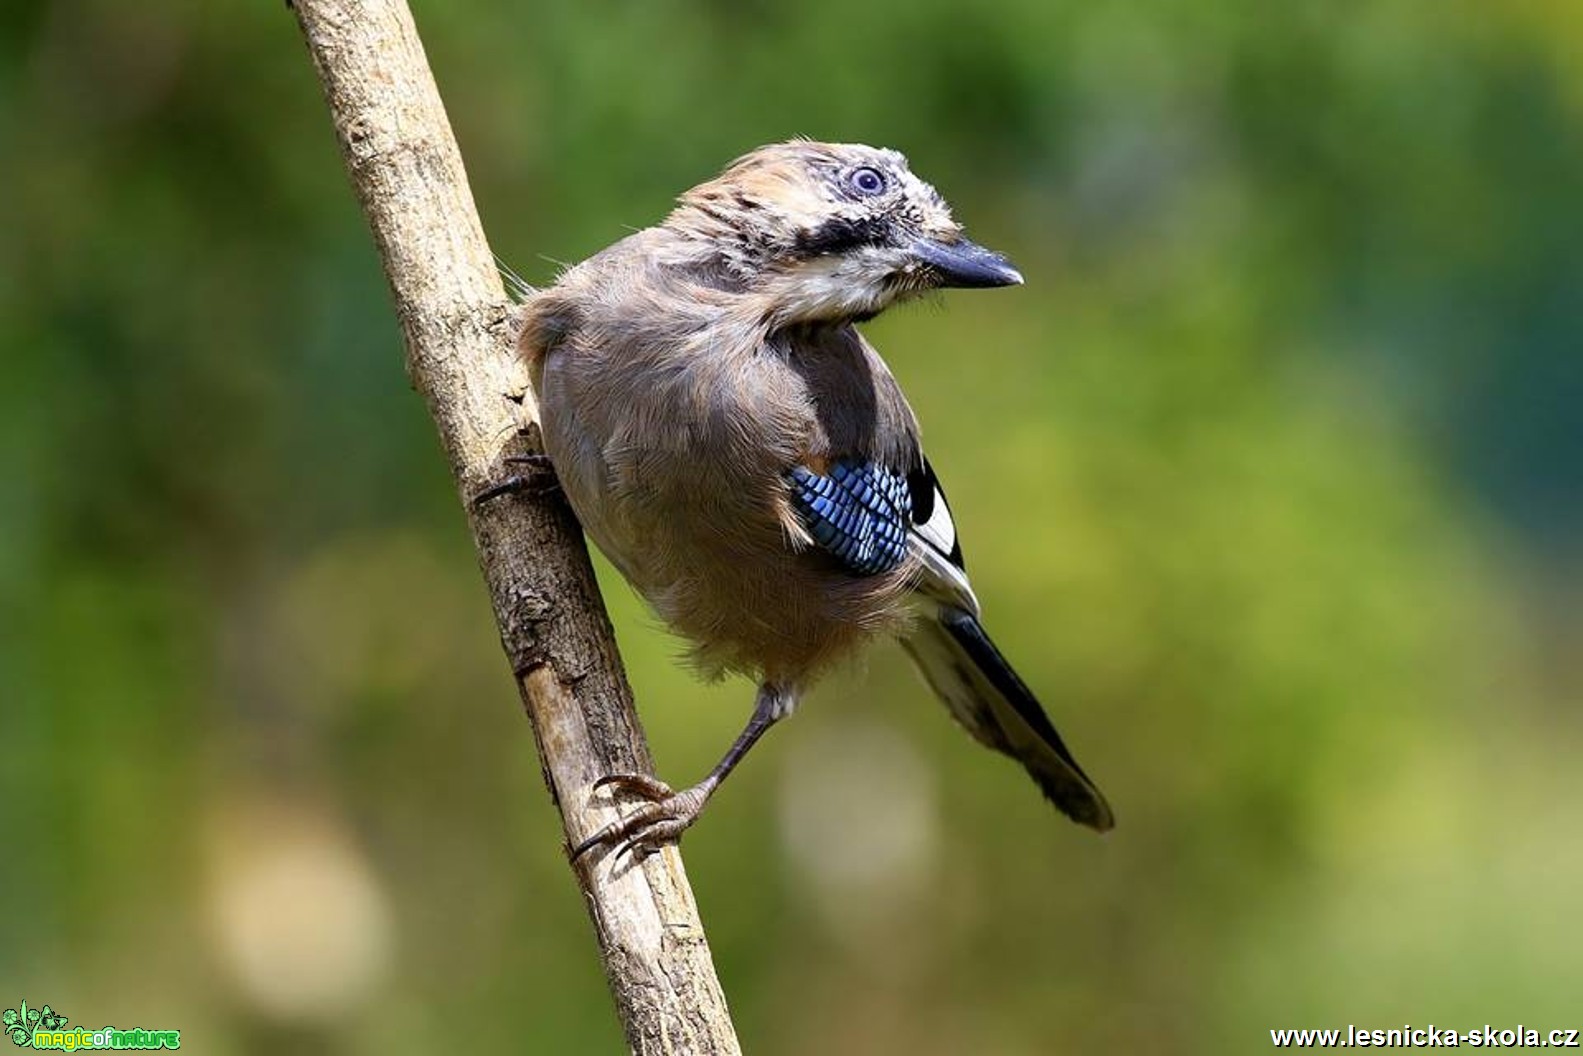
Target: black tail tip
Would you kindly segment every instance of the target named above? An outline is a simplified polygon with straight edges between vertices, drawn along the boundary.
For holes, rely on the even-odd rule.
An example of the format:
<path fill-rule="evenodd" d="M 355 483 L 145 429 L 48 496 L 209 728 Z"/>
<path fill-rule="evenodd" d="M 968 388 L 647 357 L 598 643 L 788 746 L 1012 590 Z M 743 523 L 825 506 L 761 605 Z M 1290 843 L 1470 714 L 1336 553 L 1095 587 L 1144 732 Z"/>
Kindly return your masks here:
<path fill-rule="evenodd" d="M 1080 782 L 1067 775 L 1053 781 L 1040 775 L 1034 775 L 1041 789 L 1054 806 L 1073 822 L 1103 834 L 1113 829 L 1115 825 L 1115 815 L 1104 796 L 1090 784 Z"/>

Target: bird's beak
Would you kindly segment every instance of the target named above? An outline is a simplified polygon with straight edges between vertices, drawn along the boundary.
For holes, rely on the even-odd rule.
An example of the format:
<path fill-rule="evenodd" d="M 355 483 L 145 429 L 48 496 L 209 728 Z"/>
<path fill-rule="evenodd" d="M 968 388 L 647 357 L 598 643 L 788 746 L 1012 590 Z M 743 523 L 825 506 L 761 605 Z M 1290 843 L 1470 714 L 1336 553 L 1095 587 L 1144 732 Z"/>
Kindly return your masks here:
<path fill-rule="evenodd" d="M 950 243 L 929 239 L 919 240 L 912 245 L 912 255 L 938 276 L 938 285 L 943 287 L 976 288 L 998 287 L 1023 284 L 1023 277 L 1003 256 L 963 238 Z"/>

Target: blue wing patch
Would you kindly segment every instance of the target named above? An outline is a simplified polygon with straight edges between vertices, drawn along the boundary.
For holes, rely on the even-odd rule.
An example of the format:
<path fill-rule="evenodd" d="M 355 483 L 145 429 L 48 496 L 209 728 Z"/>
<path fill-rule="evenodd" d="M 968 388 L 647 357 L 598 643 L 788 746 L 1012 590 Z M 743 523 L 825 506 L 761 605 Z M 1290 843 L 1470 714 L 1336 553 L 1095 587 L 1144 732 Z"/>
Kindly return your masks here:
<path fill-rule="evenodd" d="M 907 557 L 912 504 L 907 478 L 875 462 L 844 460 L 834 462 L 826 476 L 799 465 L 789 472 L 794 501 L 805 527 L 821 547 L 838 558 L 852 571 L 862 575 L 877 575 L 897 569 Z"/>

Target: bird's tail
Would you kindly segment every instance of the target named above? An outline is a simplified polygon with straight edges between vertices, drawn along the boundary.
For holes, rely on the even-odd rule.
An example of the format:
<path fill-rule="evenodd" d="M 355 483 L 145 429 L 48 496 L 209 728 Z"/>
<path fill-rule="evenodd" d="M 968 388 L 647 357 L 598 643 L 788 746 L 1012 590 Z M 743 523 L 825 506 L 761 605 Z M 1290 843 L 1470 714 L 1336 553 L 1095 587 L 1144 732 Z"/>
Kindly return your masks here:
<path fill-rule="evenodd" d="M 958 607 L 938 603 L 901 643 L 924 677 L 960 723 L 980 742 L 1019 761 L 1046 795 L 1068 818 L 1102 832 L 1113 827 L 1114 817 L 1103 796 L 1074 759 L 1035 697 L 1000 653 L 974 615 Z"/>

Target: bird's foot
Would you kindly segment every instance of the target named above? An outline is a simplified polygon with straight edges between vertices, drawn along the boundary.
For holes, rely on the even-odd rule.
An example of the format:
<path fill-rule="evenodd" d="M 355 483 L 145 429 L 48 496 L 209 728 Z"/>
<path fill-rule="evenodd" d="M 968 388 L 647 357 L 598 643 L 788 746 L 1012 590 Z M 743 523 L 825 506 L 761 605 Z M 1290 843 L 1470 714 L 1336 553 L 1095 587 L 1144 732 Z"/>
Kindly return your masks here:
<path fill-rule="evenodd" d="M 506 494 L 521 493 L 536 494 L 559 489 L 559 482 L 548 456 L 544 454 L 506 456 L 502 461 L 508 464 L 526 467 L 524 471 L 505 478 L 498 483 L 475 495 L 472 500 L 474 506 L 480 506 L 489 501 Z"/>
<path fill-rule="evenodd" d="M 641 774 L 616 774 L 602 778 L 593 784 L 593 791 L 611 788 L 640 797 L 648 801 L 632 813 L 606 825 L 572 849 L 573 862 L 597 846 L 611 847 L 616 861 L 629 852 L 642 858 L 666 842 L 674 841 L 697 819 L 718 782 L 708 779 L 680 792 L 673 792 L 669 786 L 656 778 Z"/>

